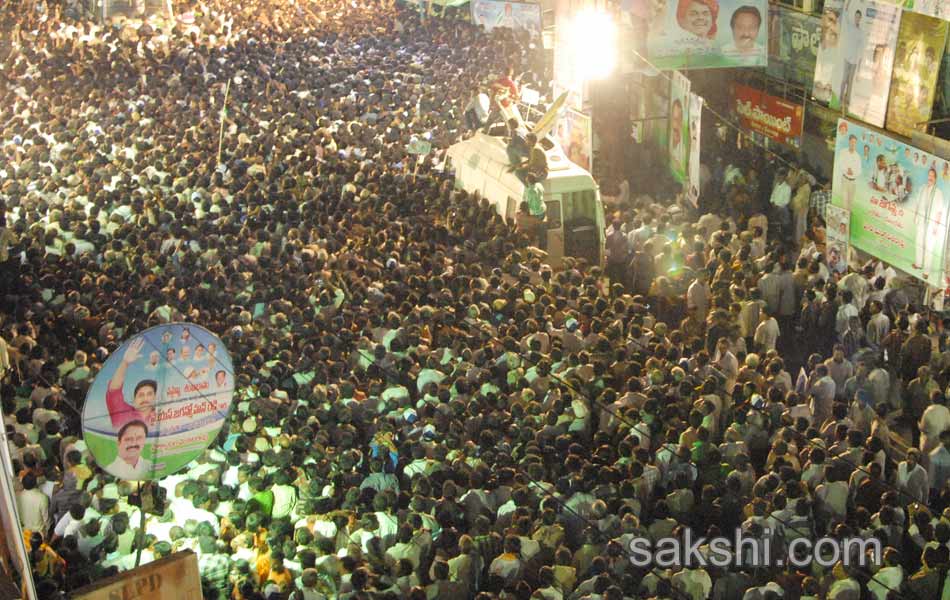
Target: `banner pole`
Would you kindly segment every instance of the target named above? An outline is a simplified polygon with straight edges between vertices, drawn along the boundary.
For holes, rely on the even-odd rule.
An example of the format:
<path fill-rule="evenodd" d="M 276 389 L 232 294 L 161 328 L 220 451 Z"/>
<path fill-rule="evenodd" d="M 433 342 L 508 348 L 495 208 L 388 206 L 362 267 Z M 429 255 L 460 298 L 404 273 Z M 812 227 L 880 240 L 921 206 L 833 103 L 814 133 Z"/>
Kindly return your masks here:
<path fill-rule="evenodd" d="M 226 87 L 224 99 L 221 111 L 219 133 L 219 142 L 216 167 L 221 164 L 221 158 L 223 147 L 224 126 L 226 113 L 226 108 L 229 95 L 229 91 L 231 83 L 231 79 L 229 78 Z"/>
<path fill-rule="evenodd" d="M 140 504 L 139 508 L 140 512 L 140 520 L 138 538 L 134 568 L 138 568 L 140 565 L 141 557 L 145 539 L 145 526 L 146 522 L 145 511 L 145 503 L 142 494 L 142 481 L 137 481 L 137 490 Z"/>

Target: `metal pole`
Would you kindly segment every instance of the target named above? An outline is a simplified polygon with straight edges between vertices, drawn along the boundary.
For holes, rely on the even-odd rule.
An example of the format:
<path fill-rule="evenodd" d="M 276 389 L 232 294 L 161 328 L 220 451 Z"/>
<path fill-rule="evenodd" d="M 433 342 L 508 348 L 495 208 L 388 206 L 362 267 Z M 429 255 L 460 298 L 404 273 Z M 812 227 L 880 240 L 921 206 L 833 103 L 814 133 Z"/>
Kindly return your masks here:
<path fill-rule="evenodd" d="M 140 521 L 136 552 L 136 556 L 134 565 L 134 569 L 140 566 L 141 555 L 145 540 L 145 524 L 146 520 L 144 507 L 145 503 L 142 493 L 142 483 L 140 480 L 137 484 L 137 489 L 139 497 L 140 507 L 139 505 L 140 515 Z"/>
<path fill-rule="evenodd" d="M 225 93 L 223 105 L 221 110 L 219 136 L 219 142 L 216 167 L 220 165 L 223 146 L 224 126 L 226 113 L 226 109 L 231 82 L 231 78 L 227 83 Z"/>

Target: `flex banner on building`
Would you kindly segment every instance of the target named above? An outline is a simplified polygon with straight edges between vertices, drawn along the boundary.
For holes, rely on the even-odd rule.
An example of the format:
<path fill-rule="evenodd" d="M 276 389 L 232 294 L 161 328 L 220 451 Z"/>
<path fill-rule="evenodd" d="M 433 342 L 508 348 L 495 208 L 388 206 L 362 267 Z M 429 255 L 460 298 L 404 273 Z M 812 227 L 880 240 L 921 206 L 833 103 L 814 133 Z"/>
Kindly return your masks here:
<path fill-rule="evenodd" d="M 562 149 L 569 160 L 591 173 L 592 167 L 592 133 L 590 116 L 584 114 L 572 109 L 567 109 L 559 120 L 556 127 L 557 137 Z"/>
<path fill-rule="evenodd" d="M 801 147 L 801 140 L 803 124 L 803 105 L 796 104 L 747 86 L 737 84 L 733 86 L 734 109 L 743 127 L 763 135 L 777 142 L 797 148 Z"/>
<path fill-rule="evenodd" d="M 681 183 L 687 181 L 688 171 L 688 152 L 690 139 L 688 118 L 690 89 L 691 83 L 689 79 L 678 71 L 673 74 L 671 88 L 669 110 L 669 122 L 668 153 L 671 173 L 676 180 Z"/>
<path fill-rule="evenodd" d="M 804 14 L 781 6 L 772 6 L 771 11 L 770 39 L 768 61 L 768 73 L 777 78 L 793 81 L 810 89 L 813 84 L 816 63 L 821 40 L 821 19 L 817 16 Z"/>
<path fill-rule="evenodd" d="M 541 35 L 541 6 L 537 3 L 507 2 L 496 0 L 470 0 L 471 14 L 473 24 L 483 26 L 488 31 L 498 27 L 527 30 L 537 35 Z"/>
<path fill-rule="evenodd" d="M 826 242 L 825 251 L 826 265 L 832 271 L 843 275 L 847 270 L 849 241 L 850 235 L 850 215 L 847 210 L 830 204 L 826 209 L 825 219 L 826 223 Z"/>
<path fill-rule="evenodd" d="M 879 127 L 883 127 L 886 115 L 887 105 L 902 10 L 897 6 L 871 0 L 827 0 L 821 22 L 821 36 L 814 80 L 813 94 L 819 101 L 827 103 L 833 109 L 843 109 L 853 116 Z"/>
<path fill-rule="evenodd" d="M 945 0 L 905 0 L 904 5 L 905 10 L 928 16 L 939 18 L 945 20 L 950 20 L 950 3 Z"/>
<path fill-rule="evenodd" d="M 646 15 L 647 53 L 651 63 L 661 70 L 761 66 L 766 66 L 768 35 L 768 0 L 635 0 L 640 6 L 636 13 Z"/>
<path fill-rule="evenodd" d="M 691 92 L 689 99 L 689 108 L 688 113 L 690 144 L 689 149 L 688 172 L 688 186 L 687 197 L 694 207 L 698 206 L 700 191 L 700 172 L 701 122 L 703 103 L 703 98 Z"/>
<path fill-rule="evenodd" d="M 850 245 L 881 259 L 935 287 L 945 287 L 947 268 L 948 201 L 950 197 L 950 163 L 925 152 L 842 118 L 838 123 L 832 191 L 832 204 L 850 213 Z"/>
<path fill-rule="evenodd" d="M 920 124 L 930 120 L 932 113 L 941 61 L 950 25 L 947 21 L 912 12 L 905 12 L 902 19 L 896 53 L 886 123 L 886 128 L 909 138 L 913 131 L 924 131 L 924 126 Z"/>

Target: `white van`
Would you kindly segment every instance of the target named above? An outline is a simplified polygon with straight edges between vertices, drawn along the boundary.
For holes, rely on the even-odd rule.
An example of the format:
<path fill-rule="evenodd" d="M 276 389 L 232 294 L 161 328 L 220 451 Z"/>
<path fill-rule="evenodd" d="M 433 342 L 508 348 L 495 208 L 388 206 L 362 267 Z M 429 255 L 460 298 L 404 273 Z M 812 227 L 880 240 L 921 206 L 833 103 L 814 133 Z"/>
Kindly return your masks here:
<path fill-rule="evenodd" d="M 533 129 L 546 153 L 549 173 L 543 182 L 547 221 L 547 262 L 554 268 L 561 268 L 565 256 L 584 258 L 590 264 L 603 266 L 605 257 L 605 217 L 598 186 L 589 172 L 569 160 L 553 136 L 547 135 L 556 120 L 553 114 L 560 108 L 555 104 Z M 514 221 L 523 197 L 524 185 L 511 170 L 506 150 L 505 125 L 501 124 L 489 135 L 479 130 L 473 137 L 451 146 L 448 151 L 456 176 L 456 188 L 472 193 L 477 192 L 494 206 L 496 211 L 508 222 Z"/>

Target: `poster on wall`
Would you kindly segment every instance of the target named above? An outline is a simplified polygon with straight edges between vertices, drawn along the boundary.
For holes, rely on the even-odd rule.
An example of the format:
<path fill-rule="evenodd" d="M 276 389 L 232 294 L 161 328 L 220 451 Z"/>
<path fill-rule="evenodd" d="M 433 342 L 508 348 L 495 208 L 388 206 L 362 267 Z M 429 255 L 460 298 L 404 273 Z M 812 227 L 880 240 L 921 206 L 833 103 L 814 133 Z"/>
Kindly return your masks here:
<path fill-rule="evenodd" d="M 909 11 L 928 16 L 934 17 L 945 20 L 950 20 L 950 3 L 945 0 L 905 0 L 904 8 Z"/>
<path fill-rule="evenodd" d="M 689 135 L 688 108 L 691 81 L 678 71 L 673 74 L 671 88 L 669 110 L 669 122 L 668 153 L 671 172 L 676 181 L 682 183 L 687 180 Z"/>
<path fill-rule="evenodd" d="M 570 33 L 570 26 L 573 16 L 580 8 L 573 6 L 572 0 L 557 0 L 555 7 L 554 49 L 553 53 L 554 63 L 554 98 L 558 97 L 562 91 L 570 91 L 568 106 L 577 110 L 583 110 L 584 101 L 588 99 L 588 86 L 579 72 L 574 53 L 573 42 Z"/>
<path fill-rule="evenodd" d="M 174 323 L 150 328 L 128 339 L 109 357 L 88 391 L 82 415 L 83 438 L 95 460 L 105 471 L 120 479 L 134 481 L 158 479 L 177 471 L 199 456 L 213 441 L 226 420 L 231 403 L 235 384 L 232 360 L 220 338 L 200 326 L 184 323 Z"/>
<path fill-rule="evenodd" d="M 901 16 L 900 7 L 870 0 L 827 0 L 821 19 L 821 34 L 814 78 L 813 96 L 835 110 L 843 108 L 849 113 L 869 123 L 883 128 L 887 107 L 887 101 Z"/>
<path fill-rule="evenodd" d="M 848 0 L 845 4 L 842 43 L 842 59 L 844 63 L 841 98 L 841 102 L 848 114 L 879 127 L 884 126 L 902 9 L 879 2 L 856 0 Z"/>
<path fill-rule="evenodd" d="M 779 6 L 773 6 L 770 33 L 770 44 L 768 62 L 768 73 L 775 77 L 796 82 L 810 89 L 813 85 L 816 63 L 821 40 L 821 19 L 817 16 L 802 13 Z"/>
<path fill-rule="evenodd" d="M 541 5 L 536 3 L 516 2 L 507 2 L 496 0 L 470 0 L 472 23 L 478 26 L 483 26 L 489 33 L 493 28 L 501 27 L 527 30 L 539 36 L 541 32 Z"/>
<path fill-rule="evenodd" d="M 592 141 L 591 120 L 589 116 L 572 109 L 567 109 L 559 120 L 556 130 L 558 140 L 567 158 L 590 173 L 592 169 Z"/>
<path fill-rule="evenodd" d="M 650 62 L 661 70 L 737 67 L 765 67 L 767 62 L 768 24 L 768 0 L 636 0 L 643 7 L 641 11 L 647 15 L 647 51 Z"/>
<path fill-rule="evenodd" d="M 698 206 L 700 191 L 700 150 L 701 122 L 703 103 L 702 97 L 692 93 L 689 96 L 688 118 L 689 128 L 688 190 L 687 197 L 694 207 Z"/>
<path fill-rule="evenodd" d="M 820 38 L 816 61 L 812 93 L 815 99 L 834 107 L 840 107 L 841 85 L 844 70 L 842 60 L 841 38 L 842 34 L 841 23 L 843 11 L 844 0 L 826 0 L 820 22 Z"/>
<path fill-rule="evenodd" d="M 832 205 L 828 205 L 825 212 L 826 232 L 826 245 L 825 252 L 826 264 L 831 271 L 841 274 L 847 272 L 848 252 L 850 233 L 850 214 L 846 209 Z"/>
<path fill-rule="evenodd" d="M 803 105 L 796 104 L 744 85 L 735 84 L 733 88 L 734 108 L 742 126 L 747 129 L 765 136 L 774 141 L 797 148 L 801 147 L 801 139 L 803 123 Z"/>
<path fill-rule="evenodd" d="M 850 244 L 934 286 L 944 286 L 946 268 L 945 264 L 950 192 L 950 163 L 925 152 L 855 123 L 842 119 L 838 122 L 832 190 L 832 204 L 850 212 Z"/>
<path fill-rule="evenodd" d="M 949 22 L 912 12 L 905 12 L 902 19 L 896 52 L 886 124 L 887 129 L 908 137 L 915 131 L 924 131 L 924 126 L 919 124 L 930 120 L 935 97 L 941 59 L 947 40 Z"/>

